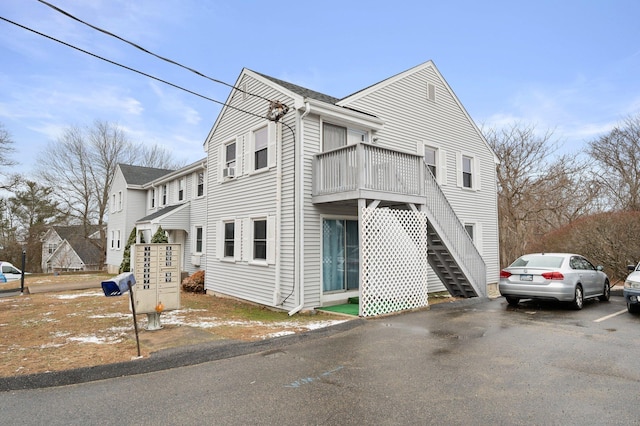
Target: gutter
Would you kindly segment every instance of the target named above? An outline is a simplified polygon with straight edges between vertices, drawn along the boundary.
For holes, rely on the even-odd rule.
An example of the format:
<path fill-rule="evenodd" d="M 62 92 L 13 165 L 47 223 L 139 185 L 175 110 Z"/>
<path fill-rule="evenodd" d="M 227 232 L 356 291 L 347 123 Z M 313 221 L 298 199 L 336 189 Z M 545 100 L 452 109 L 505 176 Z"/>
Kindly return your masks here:
<path fill-rule="evenodd" d="M 298 142 L 299 146 L 296 151 L 299 157 L 295 164 L 297 164 L 297 187 L 298 193 L 295 198 L 299 202 L 294 214 L 295 222 L 298 225 L 295 230 L 296 243 L 295 270 L 297 274 L 298 299 L 299 305 L 287 313 L 291 316 L 300 311 L 304 306 L 304 120 L 311 110 L 309 102 L 305 100 L 305 110 L 299 119 L 299 133 Z"/>

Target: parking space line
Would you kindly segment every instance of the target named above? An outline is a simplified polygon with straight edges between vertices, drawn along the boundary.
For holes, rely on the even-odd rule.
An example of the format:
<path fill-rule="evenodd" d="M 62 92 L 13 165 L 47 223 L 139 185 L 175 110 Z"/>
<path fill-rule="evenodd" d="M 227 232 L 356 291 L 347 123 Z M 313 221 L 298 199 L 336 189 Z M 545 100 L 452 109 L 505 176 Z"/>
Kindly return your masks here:
<path fill-rule="evenodd" d="M 622 314 L 628 311 L 626 310 L 628 309 L 623 309 L 623 310 L 597 319 L 592 322 L 600 322 Z"/>

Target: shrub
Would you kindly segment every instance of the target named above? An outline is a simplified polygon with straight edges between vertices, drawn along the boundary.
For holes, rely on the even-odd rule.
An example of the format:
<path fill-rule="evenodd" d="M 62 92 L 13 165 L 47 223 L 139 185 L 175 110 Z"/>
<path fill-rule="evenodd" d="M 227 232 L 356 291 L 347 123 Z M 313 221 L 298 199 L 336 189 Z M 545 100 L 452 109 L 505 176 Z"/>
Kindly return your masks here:
<path fill-rule="evenodd" d="M 182 281 L 182 288 L 184 291 L 204 294 L 205 292 L 204 286 L 205 278 L 205 274 L 204 270 L 199 270 L 201 271 L 197 271 Z"/>

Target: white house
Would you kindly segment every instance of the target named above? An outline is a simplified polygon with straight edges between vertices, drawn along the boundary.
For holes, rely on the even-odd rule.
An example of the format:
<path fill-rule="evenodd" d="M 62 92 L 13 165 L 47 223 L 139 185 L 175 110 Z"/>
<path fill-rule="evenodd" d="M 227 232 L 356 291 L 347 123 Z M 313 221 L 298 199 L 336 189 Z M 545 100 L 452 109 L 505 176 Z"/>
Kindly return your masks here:
<path fill-rule="evenodd" d="M 87 229 L 80 225 L 73 226 L 53 226 L 49 228 L 41 238 L 42 244 L 42 262 L 41 266 L 43 272 L 66 271 L 92 271 L 100 269 L 100 234 L 99 230 L 95 225 Z"/>
<path fill-rule="evenodd" d="M 499 269 L 496 170 L 497 158 L 475 124 L 431 60 L 341 99 L 332 97 L 243 68 L 205 143 L 207 157 L 206 238 L 206 291 L 233 296 L 294 313 L 300 311 L 344 302 L 358 296 L 362 317 L 428 305 L 427 293 L 446 289 L 453 295 L 467 297 L 487 295 L 487 286 L 497 283 Z"/>
<path fill-rule="evenodd" d="M 149 242 L 160 226 L 165 231 L 170 243 L 178 243 L 182 245 L 183 257 L 182 262 L 183 272 L 190 274 L 200 269 L 205 259 L 206 205 L 206 159 L 202 159 L 178 170 L 170 170 L 119 164 L 110 189 L 110 204 L 107 234 L 107 268 L 109 273 L 118 274 L 129 235 L 135 227 L 137 231 L 136 242 Z"/>

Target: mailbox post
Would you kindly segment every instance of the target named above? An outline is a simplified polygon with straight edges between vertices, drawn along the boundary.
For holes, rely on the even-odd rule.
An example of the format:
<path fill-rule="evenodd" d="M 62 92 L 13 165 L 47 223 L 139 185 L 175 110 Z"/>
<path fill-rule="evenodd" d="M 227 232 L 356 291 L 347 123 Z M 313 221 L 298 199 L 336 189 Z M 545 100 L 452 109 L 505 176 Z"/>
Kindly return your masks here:
<path fill-rule="evenodd" d="M 127 292 L 129 292 L 135 332 L 137 347 L 137 353 L 138 357 L 141 357 L 139 338 L 136 316 L 133 287 L 136 282 L 134 274 L 130 272 L 126 272 L 121 274 L 120 274 L 111 280 L 102 281 L 102 286 L 104 294 L 108 297 L 119 296 Z"/>

